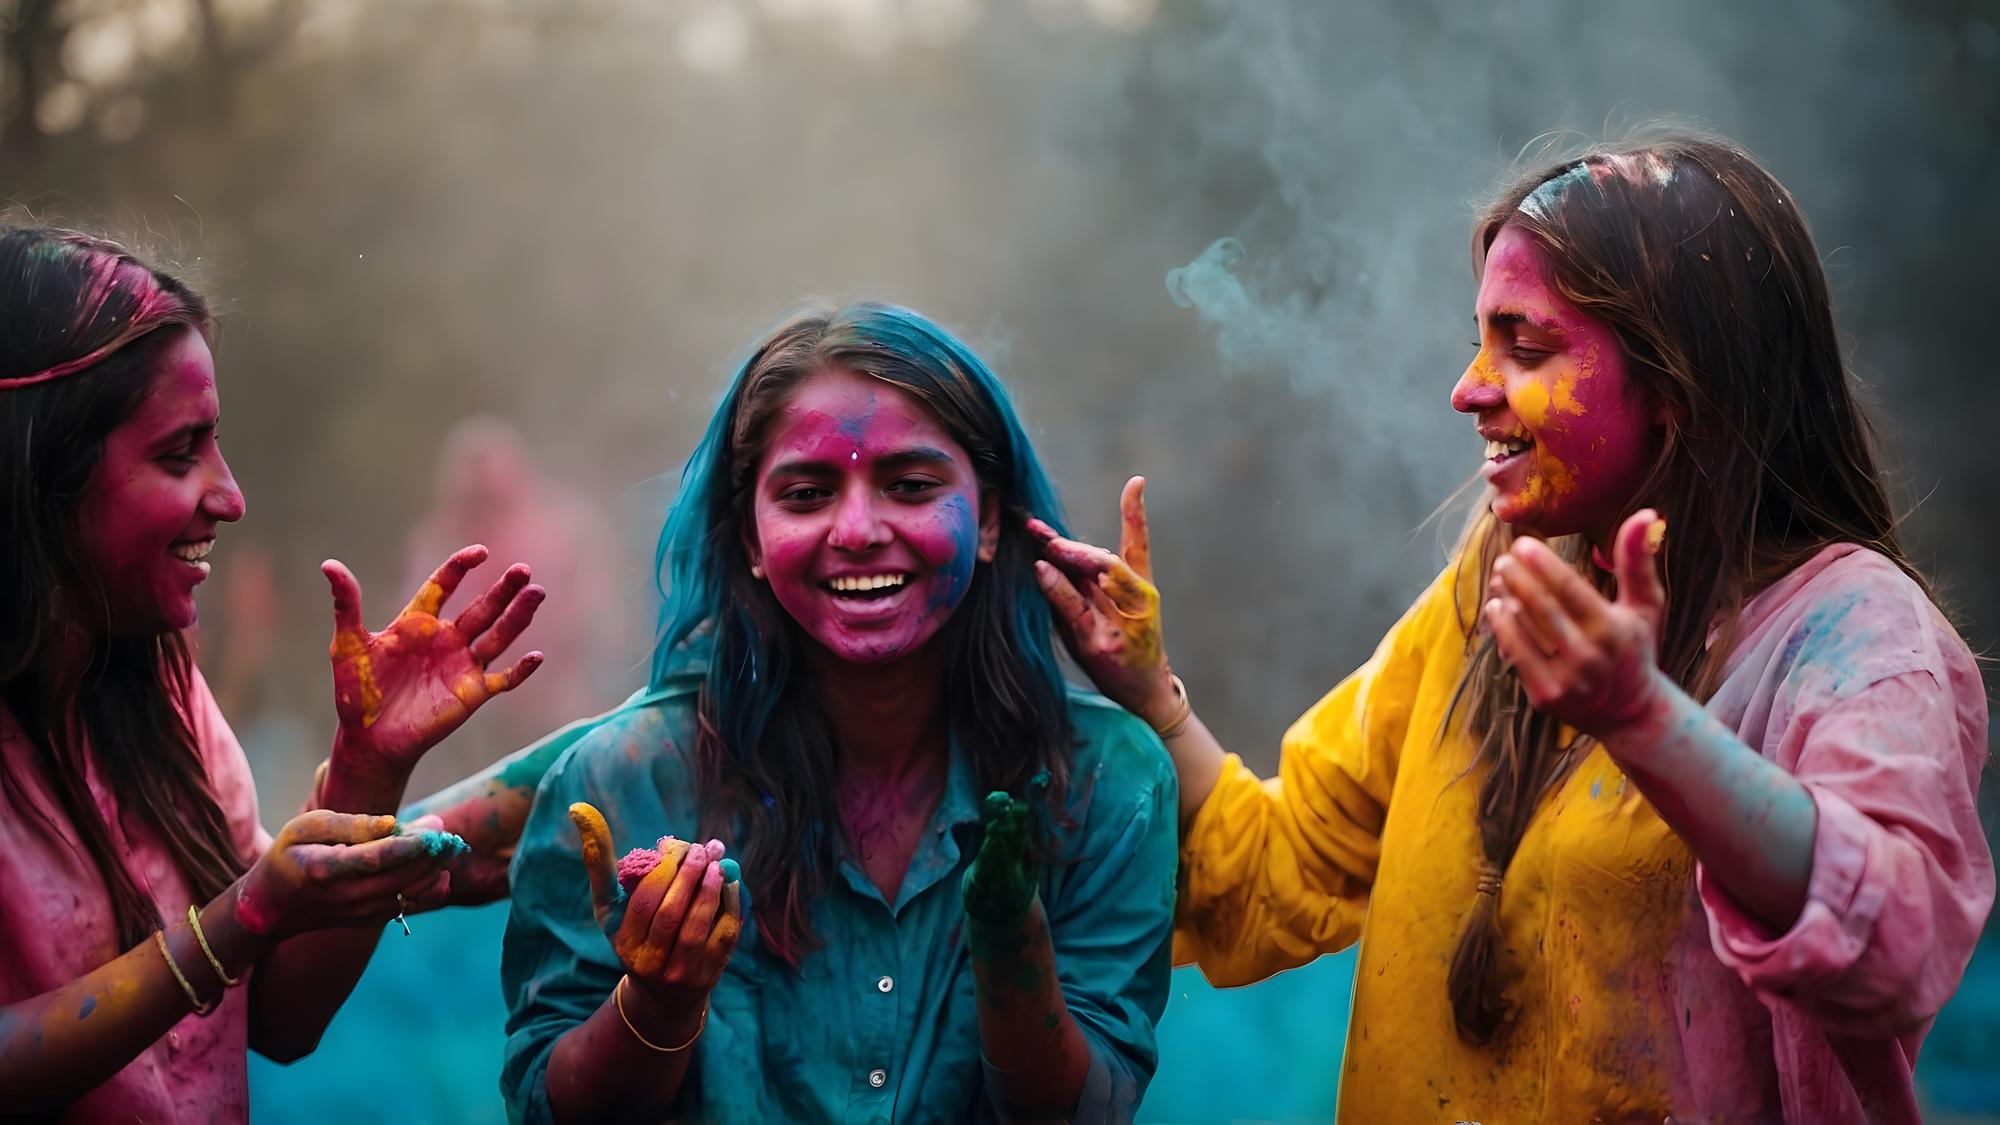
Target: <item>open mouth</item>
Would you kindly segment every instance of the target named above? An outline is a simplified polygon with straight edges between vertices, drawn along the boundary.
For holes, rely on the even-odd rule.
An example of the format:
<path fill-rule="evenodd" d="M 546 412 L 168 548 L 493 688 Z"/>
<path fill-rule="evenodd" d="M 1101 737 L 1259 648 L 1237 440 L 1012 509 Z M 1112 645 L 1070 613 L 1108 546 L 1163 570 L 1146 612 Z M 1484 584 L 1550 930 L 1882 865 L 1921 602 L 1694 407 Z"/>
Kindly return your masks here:
<path fill-rule="evenodd" d="M 1485 458 L 1490 462 L 1503 462 L 1533 448 L 1533 440 L 1524 436 L 1498 440 L 1489 440 L 1486 444 Z"/>
<path fill-rule="evenodd" d="M 907 585 L 910 575 L 899 572 L 886 572 L 882 574 L 837 576 L 823 581 L 821 585 L 835 597 L 843 600 L 864 601 L 880 600 L 894 595 Z"/>
<path fill-rule="evenodd" d="M 212 536 L 200 540 L 184 541 L 174 544 L 169 550 L 170 554 L 195 568 L 204 576 L 210 572 L 210 565 L 206 560 L 214 545 L 215 540 Z"/>

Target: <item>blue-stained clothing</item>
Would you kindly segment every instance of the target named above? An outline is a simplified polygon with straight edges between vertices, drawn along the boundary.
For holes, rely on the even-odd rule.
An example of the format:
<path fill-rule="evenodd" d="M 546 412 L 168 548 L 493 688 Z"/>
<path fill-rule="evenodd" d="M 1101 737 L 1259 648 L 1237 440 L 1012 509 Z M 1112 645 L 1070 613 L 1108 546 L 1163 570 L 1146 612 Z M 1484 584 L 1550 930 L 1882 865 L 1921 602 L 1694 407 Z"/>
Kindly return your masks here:
<path fill-rule="evenodd" d="M 717 988 L 676 1117 L 704 1122 L 963 1122 L 1007 1119 L 982 1061 L 960 883 L 981 842 L 980 790 L 967 756 L 953 741 L 943 797 L 891 905 L 842 845 L 835 845 L 838 869 L 811 915 L 824 947 L 807 952 L 796 972 L 762 948 L 753 925 L 746 930 Z M 1121 1121 L 1132 1118 L 1157 1060 L 1154 1029 L 1166 1001 L 1177 856 L 1177 782 L 1164 746 L 1146 725 L 1100 697 L 1073 690 L 1069 703 L 1076 747 L 1066 811 L 1056 824 L 1056 854 L 1039 881 L 1065 1000 L 1088 1042 L 1092 1062 L 1074 1119 Z M 623 972 L 594 917 L 579 844 L 565 810 L 585 800 L 604 812 L 620 852 L 669 834 L 693 838 L 699 822 L 691 762 L 696 697 L 691 684 L 613 713 L 565 752 L 544 778 L 515 858 L 501 977 L 510 1010 L 502 1086 L 513 1120 L 548 1121 L 545 1072 L 555 1042 L 602 1005 Z"/>

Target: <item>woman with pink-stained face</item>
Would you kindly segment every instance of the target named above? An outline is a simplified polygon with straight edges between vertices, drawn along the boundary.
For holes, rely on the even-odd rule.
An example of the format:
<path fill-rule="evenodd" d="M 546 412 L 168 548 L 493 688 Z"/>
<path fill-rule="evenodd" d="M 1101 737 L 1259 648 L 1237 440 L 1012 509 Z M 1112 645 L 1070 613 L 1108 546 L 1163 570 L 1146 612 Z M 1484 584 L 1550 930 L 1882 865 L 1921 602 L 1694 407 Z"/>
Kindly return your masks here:
<path fill-rule="evenodd" d="M 212 320 L 200 296 L 106 239 L 49 228 L 0 228 L 0 597 L 0 1103 L 5 1113 L 66 1120 L 239 1121 L 247 1117 L 246 1048 L 288 1061 L 309 1052 L 366 963 L 383 924 L 451 898 L 451 867 L 467 848 L 439 817 L 398 820 L 394 813 L 414 762 L 494 694 L 510 689 L 538 666 L 539 654 L 487 670 L 532 618 L 542 592 L 516 567 L 452 621 L 439 608 L 485 551 L 471 547 L 451 557 L 383 633 L 362 626 L 359 587 L 343 565 L 326 563 L 336 614 L 332 655 L 339 730 L 309 811 L 287 822 L 274 840 L 261 826 L 247 763 L 183 642 L 218 541 L 245 512 L 245 500 L 221 452 Z"/>
<path fill-rule="evenodd" d="M 1096 684 L 1161 730 L 1181 777 L 1182 872 L 1175 950 L 1221 985 L 1248 983 L 1360 941 L 1339 1094 L 1342 1120 L 1918 1122 L 1911 1067 L 1931 1020 L 1956 988 L 1994 897 L 1994 871 L 1973 800 L 1986 753 L 1987 703 L 1977 666 L 1901 548 L 1868 423 L 1842 359 L 1820 260 L 1791 196 L 1740 148 L 1719 139 L 1679 135 L 1595 150 L 1535 171 L 1506 188 L 1476 224 L 1476 352 L 1449 396 L 1484 448 L 1482 503 L 1450 563 L 1362 666 L 1286 733 L 1277 784 L 1260 781 L 1207 732 L 1167 663 L 1138 477 L 1126 487 L 1120 554 L 1044 530 L 1043 586 Z"/>
<path fill-rule="evenodd" d="M 658 548 L 666 603 L 649 690 L 569 744 L 551 765 L 532 747 L 515 767 L 545 769 L 514 863 L 502 979 L 511 1007 L 503 1087 L 514 1119 L 535 1122 L 631 1117 L 750 1123 L 849 1119 L 943 1122 L 1031 1119 L 1130 1120 L 1156 1061 L 1152 1026 L 1165 1005 L 1174 862 L 1172 769 L 1156 737 L 1129 713 L 1063 683 L 1048 608 L 1035 589 L 1032 517 L 1059 521 L 1056 499 L 1001 384 L 970 349 L 912 310 L 864 303 L 795 315 L 755 346 L 688 465 Z"/>

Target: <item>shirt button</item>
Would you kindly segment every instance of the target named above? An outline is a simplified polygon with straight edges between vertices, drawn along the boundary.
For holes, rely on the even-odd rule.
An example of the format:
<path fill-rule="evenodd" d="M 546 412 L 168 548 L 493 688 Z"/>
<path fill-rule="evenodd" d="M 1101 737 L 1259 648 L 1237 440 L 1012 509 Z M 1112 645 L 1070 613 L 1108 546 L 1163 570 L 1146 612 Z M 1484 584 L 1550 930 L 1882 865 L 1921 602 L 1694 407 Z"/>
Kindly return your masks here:
<path fill-rule="evenodd" d="M 892 991 L 894 986 L 893 978 L 885 975 L 879 979 L 876 985 L 879 992 L 886 994 Z"/>
<path fill-rule="evenodd" d="M 869 1072 L 868 1079 L 870 1086 L 879 1089 L 885 1085 L 887 1076 L 885 1070 L 878 1068 Z"/>

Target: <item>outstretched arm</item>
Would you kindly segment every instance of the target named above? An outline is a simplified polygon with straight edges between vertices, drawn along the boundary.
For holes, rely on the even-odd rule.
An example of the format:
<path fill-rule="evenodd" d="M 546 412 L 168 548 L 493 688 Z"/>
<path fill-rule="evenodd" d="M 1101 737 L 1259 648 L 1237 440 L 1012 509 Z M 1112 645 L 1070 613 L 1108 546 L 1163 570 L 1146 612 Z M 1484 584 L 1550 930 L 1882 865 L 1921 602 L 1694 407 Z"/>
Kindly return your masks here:
<path fill-rule="evenodd" d="M 531 652 L 500 672 L 487 670 L 530 623 L 544 596 L 524 565 L 515 565 L 453 620 L 439 614 L 468 572 L 486 560 L 486 548 L 472 545 L 452 555 L 423 585 L 385 630 L 371 633 L 363 622 L 360 586 L 344 565 L 332 560 L 322 566 L 332 591 L 335 625 L 330 651 L 339 726 L 329 761 L 315 788 L 314 806 L 342 812 L 394 813 L 416 763 L 489 699 L 518 685 L 541 664 L 541 653 Z M 276 948 L 260 963 L 251 1021 L 251 1045 L 269 1057 L 290 1061 L 311 1051 L 363 972 L 381 934 L 380 926 L 303 935 Z M 452 834 L 452 826 L 441 819 L 421 822 L 440 838 Z M 441 893 L 425 907 L 445 901 Z"/>

